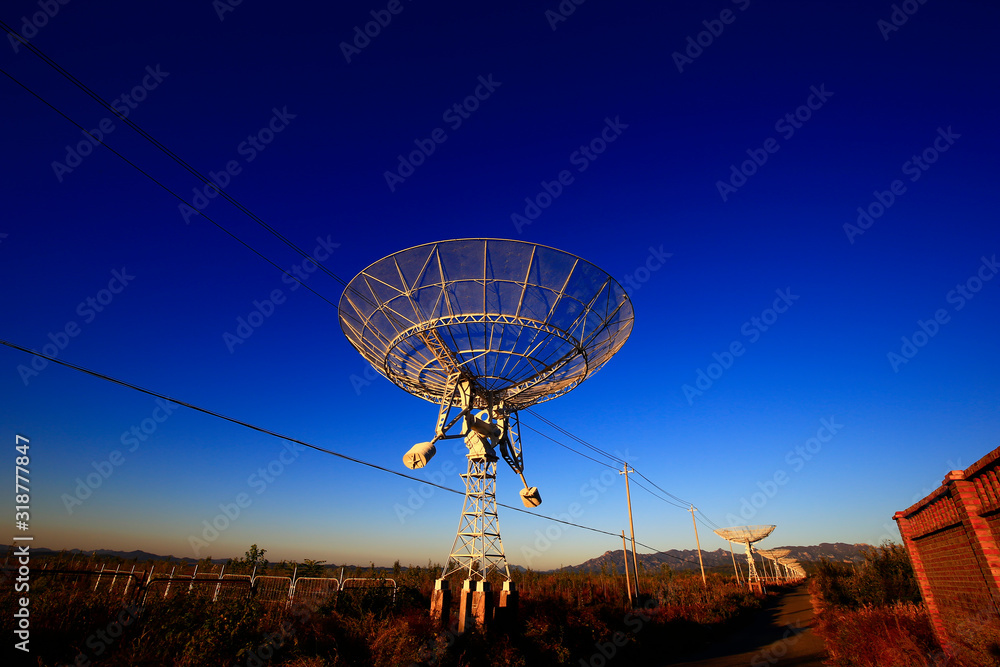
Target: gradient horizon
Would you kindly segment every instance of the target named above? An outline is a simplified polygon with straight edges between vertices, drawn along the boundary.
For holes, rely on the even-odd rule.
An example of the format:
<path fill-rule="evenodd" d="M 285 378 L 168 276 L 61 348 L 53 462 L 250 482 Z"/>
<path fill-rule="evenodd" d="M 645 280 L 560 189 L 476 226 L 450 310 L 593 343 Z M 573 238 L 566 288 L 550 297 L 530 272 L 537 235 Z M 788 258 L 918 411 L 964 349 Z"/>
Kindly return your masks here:
<path fill-rule="evenodd" d="M 768 544 L 872 543 L 899 538 L 891 517 L 997 446 L 1000 300 L 996 121 L 998 6 L 984 3 L 868 3 L 783 7 L 747 0 L 669 6 L 553 3 L 501 9 L 395 2 L 296 5 L 210 3 L 54 5 L 15 0 L 0 18 L 344 281 L 387 254 L 430 241 L 467 237 L 524 239 L 576 254 L 618 278 L 634 302 L 636 327 L 620 352 L 582 386 L 534 409 L 547 419 L 620 458 L 719 524 L 776 524 Z M 1 67 L 187 200 L 179 202 L 4 76 L 0 80 L 8 129 L 2 171 L 7 206 L 0 221 L 3 338 L 168 395 L 400 472 L 407 448 L 432 436 L 438 407 L 408 395 L 375 374 L 340 332 L 336 308 L 294 282 L 208 222 L 209 216 L 336 305 L 343 288 L 221 199 L 25 49 L 6 39 L 0 46 Z M 447 558 L 458 522 L 462 497 L 307 449 L 0 347 L 0 439 L 31 438 L 31 526 L 38 547 L 134 550 L 194 557 L 240 555 L 254 542 L 276 559 L 419 565 Z M 622 476 L 524 430 L 525 475 L 545 499 L 536 512 L 617 533 L 628 527 Z M 620 548 L 620 540 L 500 508 L 500 524 L 510 564 L 550 570 Z M 631 486 L 637 540 L 658 550 L 695 548 L 690 514 Z M 417 477 L 458 489 L 465 456 L 451 441 Z M 520 506 L 517 476 L 500 469 L 497 501 Z M 591 451 L 524 414 L 524 423 L 590 455 Z M 702 549 L 728 548 L 700 524 Z M 229 524 L 209 541 L 203 530 L 222 514 Z"/>

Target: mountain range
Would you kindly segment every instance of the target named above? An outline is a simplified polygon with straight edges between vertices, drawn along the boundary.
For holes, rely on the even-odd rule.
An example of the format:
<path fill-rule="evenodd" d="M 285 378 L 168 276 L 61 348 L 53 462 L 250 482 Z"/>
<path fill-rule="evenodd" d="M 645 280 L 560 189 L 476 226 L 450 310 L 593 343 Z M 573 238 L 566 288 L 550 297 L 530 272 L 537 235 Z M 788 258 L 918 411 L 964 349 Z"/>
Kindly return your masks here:
<path fill-rule="evenodd" d="M 864 561 L 863 550 L 872 547 L 866 544 L 823 543 L 813 546 L 798 546 L 770 547 L 790 550 L 788 556 L 803 563 L 817 562 L 823 559 L 839 562 L 859 563 Z M 664 563 L 674 570 L 699 570 L 698 552 L 694 550 L 679 550 L 673 549 L 655 553 L 638 553 L 637 560 L 645 570 L 659 570 Z M 94 555 L 138 562 L 170 560 L 179 563 L 194 564 L 198 559 L 158 555 L 140 550 L 122 551 L 101 549 L 93 551 L 74 549 L 65 552 L 87 556 Z M 606 553 L 576 565 L 556 568 L 561 571 L 599 571 L 603 568 L 610 573 L 623 573 L 623 550 L 607 551 Z M 732 568 L 732 558 L 729 549 L 701 552 L 706 570 L 725 571 Z M 45 548 L 32 548 L 31 553 L 36 557 L 54 556 L 62 552 Z M 738 563 L 745 564 L 745 554 L 741 550 L 734 552 Z M 217 557 L 212 563 L 224 563 L 229 559 Z M 326 567 L 340 567 L 328 563 Z M 12 553 L 13 547 L 8 547 L 8 553 Z M 631 550 L 628 555 L 631 562 Z"/>
<path fill-rule="evenodd" d="M 798 546 L 768 547 L 775 549 L 789 549 L 788 557 L 804 563 L 817 562 L 823 559 L 839 562 L 859 563 L 864 561 L 863 551 L 872 547 L 867 544 L 822 543 L 814 546 Z M 696 570 L 700 568 L 697 550 L 669 550 L 655 553 L 637 553 L 637 560 L 645 570 L 659 570 L 664 563 L 674 570 Z M 559 568 L 564 571 L 600 571 L 603 567 L 607 572 L 624 573 L 623 550 L 606 551 L 600 556 L 586 561 L 578 565 Z M 706 570 L 732 570 L 733 556 L 728 549 L 721 548 L 714 551 L 701 551 Z M 734 554 L 738 563 L 745 564 L 745 551 L 741 549 Z M 629 560 L 632 561 L 632 552 L 628 551 Z"/>

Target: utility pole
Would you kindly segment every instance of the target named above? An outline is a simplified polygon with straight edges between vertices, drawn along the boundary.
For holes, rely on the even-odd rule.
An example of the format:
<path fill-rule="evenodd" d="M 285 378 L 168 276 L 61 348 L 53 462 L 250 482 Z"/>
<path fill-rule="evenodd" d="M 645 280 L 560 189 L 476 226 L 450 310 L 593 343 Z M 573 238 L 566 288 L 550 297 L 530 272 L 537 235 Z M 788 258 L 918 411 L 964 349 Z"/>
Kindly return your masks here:
<path fill-rule="evenodd" d="M 625 568 L 627 591 L 627 595 L 629 602 L 629 607 L 633 606 L 633 602 L 632 589 L 630 581 L 629 565 L 627 555 L 627 548 L 624 529 L 621 534 L 623 542 L 623 557 Z"/>
<path fill-rule="evenodd" d="M 632 546 L 635 581 L 635 585 L 636 601 L 639 597 L 638 574 L 636 552 L 634 533 L 634 529 L 628 477 L 628 472 L 634 472 L 634 470 L 630 470 L 627 463 L 624 464 L 624 470 L 621 474 L 625 475 L 628 510 L 629 515 L 630 533 Z"/>
<path fill-rule="evenodd" d="M 738 582 L 742 587 L 742 579 L 740 571 L 736 563 L 731 540 L 729 543 L 735 572 L 737 577 Z"/>
<path fill-rule="evenodd" d="M 694 513 L 696 510 L 692 504 L 690 507 L 695 534 L 699 560 L 703 582 L 703 586 L 707 588 L 707 582 L 704 567 L 702 553 L 700 547 L 700 541 L 698 535 L 697 526 Z"/>

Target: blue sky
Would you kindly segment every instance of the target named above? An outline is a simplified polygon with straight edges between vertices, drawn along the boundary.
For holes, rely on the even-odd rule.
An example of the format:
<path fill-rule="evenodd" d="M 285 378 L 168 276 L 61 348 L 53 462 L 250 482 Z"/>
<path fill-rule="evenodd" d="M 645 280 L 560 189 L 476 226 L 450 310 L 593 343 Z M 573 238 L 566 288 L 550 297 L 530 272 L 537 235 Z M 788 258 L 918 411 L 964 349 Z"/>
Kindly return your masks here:
<path fill-rule="evenodd" d="M 536 408 L 540 415 L 607 451 L 628 455 L 635 468 L 718 523 L 776 523 L 767 546 L 898 539 L 890 516 L 936 487 L 949 469 L 966 467 L 998 445 L 997 330 L 1000 322 L 996 210 L 997 6 L 984 2 L 766 4 L 751 0 L 686 3 L 525 3 L 514 7 L 397 3 L 223 3 L 7 3 L 1 19 L 195 168 L 212 175 L 242 204 L 346 281 L 380 257 L 428 241 L 466 237 L 520 238 L 578 254 L 628 285 L 636 316 L 633 334 L 617 356 L 574 392 Z M 1 78 L 6 138 L 1 169 L 6 205 L 0 221 L 2 338 L 137 384 L 403 473 L 401 454 L 432 434 L 437 409 L 373 375 L 340 331 L 334 306 L 284 281 L 280 272 L 104 148 L 5 76 Z M 256 542 L 274 558 L 376 564 L 443 562 L 454 538 L 462 498 L 320 453 L 286 449 L 284 442 L 184 408 L 167 411 L 148 396 L 4 348 L 0 350 L 0 439 L 31 438 L 31 529 L 40 547 L 135 549 L 182 556 L 236 556 Z M 227 202 L 195 192 L 199 182 L 26 49 L 6 39 L 0 49 L 2 68 L 283 269 L 302 270 L 302 259 Z M 542 512 L 615 533 L 627 526 L 623 479 L 527 430 L 524 438 L 527 479 L 542 492 Z M 500 509 L 508 560 L 541 569 L 576 563 L 621 546 L 615 538 Z M 661 549 L 694 547 L 690 515 L 633 487 L 637 540 Z M 459 488 L 464 457 L 448 444 L 419 476 Z M 316 271 L 304 283 L 336 304 L 342 285 Z M 239 516 L 210 541 L 203 528 L 242 497 Z M 503 468 L 497 499 L 517 506 L 519 480 Z M 234 344 L 241 318 L 260 323 Z M 531 416 L 523 422 L 572 444 Z M 703 548 L 725 547 L 703 527 Z"/>

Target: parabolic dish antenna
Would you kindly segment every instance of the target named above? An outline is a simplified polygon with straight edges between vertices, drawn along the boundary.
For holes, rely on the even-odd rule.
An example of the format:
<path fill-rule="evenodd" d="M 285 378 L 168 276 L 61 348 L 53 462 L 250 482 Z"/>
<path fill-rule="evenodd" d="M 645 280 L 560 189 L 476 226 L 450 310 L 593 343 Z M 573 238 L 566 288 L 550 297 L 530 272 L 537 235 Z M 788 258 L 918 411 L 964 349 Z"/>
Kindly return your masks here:
<path fill-rule="evenodd" d="M 362 271 L 348 284 L 339 306 L 341 327 L 350 342 L 379 372 L 408 392 L 437 404 L 450 399 L 449 378 L 458 371 L 473 389 L 473 409 L 488 409 L 503 402 L 508 413 L 565 394 L 595 372 L 617 352 L 632 330 L 633 308 L 622 286 L 598 267 L 571 254 L 548 247 L 520 241 L 488 239 L 460 239 L 417 246 L 383 258 Z"/>
<path fill-rule="evenodd" d="M 634 316 L 631 302 L 620 284 L 599 267 L 569 253 L 524 241 L 493 239 L 459 239 L 426 244 L 403 250 L 374 262 L 350 281 L 339 303 L 340 326 L 349 341 L 378 372 L 409 393 L 439 405 L 439 415 L 433 440 L 413 446 L 403 458 L 407 468 L 421 468 L 435 453 L 436 440 L 463 437 L 467 448 L 466 501 L 455 542 L 442 578 L 463 569 L 469 579 L 484 580 L 493 569 L 510 578 L 499 535 L 495 498 L 496 449 L 523 481 L 522 502 L 529 508 L 542 503 L 538 490 L 525 482 L 517 411 L 568 392 L 598 370 L 621 348 L 631 332 Z M 449 433 L 460 422 L 457 434 Z"/>
<path fill-rule="evenodd" d="M 763 587 L 756 570 L 755 562 L 753 556 L 754 549 L 752 544 L 764 539 L 775 529 L 776 525 L 756 525 L 754 526 L 742 526 L 718 529 L 714 531 L 717 535 L 731 542 L 744 544 L 748 563 L 748 581 L 751 587 Z"/>
<path fill-rule="evenodd" d="M 782 558 L 786 556 L 790 553 L 790 550 L 786 548 L 778 548 L 780 549 L 762 550 L 758 550 L 758 553 L 770 559 L 777 559 Z"/>
<path fill-rule="evenodd" d="M 756 526 L 745 526 L 717 529 L 714 532 L 724 539 L 733 542 L 743 544 L 751 544 L 764 539 L 775 529 L 776 525 L 758 525 Z"/>
<path fill-rule="evenodd" d="M 790 550 L 786 548 L 779 548 L 777 549 L 765 550 L 759 549 L 755 551 L 764 558 L 771 561 L 772 572 L 778 579 L 783 575 L 778 569 L 778 565 L 783 565 L 783 563 L 789 559 L 785 558 L 790 552 Z M 765 567 L 765 573 L 767 568 Z"/>

